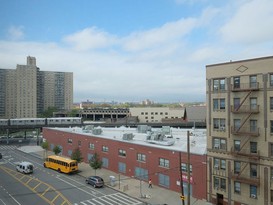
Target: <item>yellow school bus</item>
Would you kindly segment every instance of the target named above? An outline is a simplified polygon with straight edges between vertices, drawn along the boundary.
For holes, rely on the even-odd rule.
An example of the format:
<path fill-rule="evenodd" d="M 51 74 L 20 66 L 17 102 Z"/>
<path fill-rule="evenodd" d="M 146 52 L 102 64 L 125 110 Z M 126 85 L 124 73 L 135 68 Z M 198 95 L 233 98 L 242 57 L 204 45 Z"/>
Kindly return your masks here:
<path fill-rule="evenodd" d="M 58 171 L 59 172 L 66 173 L 70 173 L 77 172 L 78 170 L 78 164 L 76 160 L 74 160 L 67 158 L 55 155 L 50 155 L 52 156 L 48 156 L 45 160 L 44 165 L 45 168 L 50 168 Z"/>

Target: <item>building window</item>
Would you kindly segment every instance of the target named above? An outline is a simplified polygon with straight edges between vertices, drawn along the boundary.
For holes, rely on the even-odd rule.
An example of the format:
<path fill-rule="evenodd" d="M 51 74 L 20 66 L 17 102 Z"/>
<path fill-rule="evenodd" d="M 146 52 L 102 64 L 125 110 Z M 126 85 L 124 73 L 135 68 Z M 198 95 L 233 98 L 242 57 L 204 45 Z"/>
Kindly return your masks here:
<path fill-rule="evenodd" d="M 270 173 L 271 181 L 273 181 L 273 167 L 270 168 Z"/>
<path fill-rule="evenodd" d="M 234 161 L 234 172 L 235 174 L 239 174 L 241 170 L 241 162 L 237 161 Z"/>
<path fill-rule="evenodd" d="M 250 196 L 251 198 L 255 198 L 256 200 L 257 196 L 257 187 L 253 185 L 250 185 Z"/>
<path fill-rule="evenodd" d="M 213 149 L 217 149 L 226 150 L 226 139 L 217 138 L 213 138 Z"/>
<path fill-rule="evenodd" d="M 250 107 L 251 111 L 256 111 L 257 109 L 257 98 L 250 98 Z"/>
<path fill-rule="evenodd" d="M 213 82 L 213 91 L 224 91 L 225 89 L 225 79 L 214 79 Z"/>
<path fill-rule="evenodd" d="M 214 177 L 214 187 L 215 189 L 219 189 L 219 188 L 223 190 L 226 190 L 226 179 L 218 177 Z"/>
<path fill-rule="evenodd" d="M 219 189 L 220 187 L 220 178 L 218 177 L 214 177 L 214 189 Z"/>
<path fill-rule="evenodd" d="M 221 99 L 223 98 L 219 99 L 213 99 L 213 110 L 216 111 L 221 110 L 225 110 L 225 99 Z"/>
<path fill-rule="evenodd" d="M 257 130 L 257 120 L 250 120 L 250 131 L 253 132 L 257 132 L 258 128 Z"/>
<path fill-rule="evenodd" d="M 270 97 L 270 109 L 272 112 L 273 108 L 273 97 Z"/>
<path fill-rule="evenodd" d="M 159 159 L 159 166 L 167 168 L 169 168 L 169 160 L 168 159 L 160 158 Z"/>
<path fill-rule="evenodd" d="M 104 158 L 103 156 L 102 161 L 102 167 L 108 168 L 109 164 L 109 162 L 108 158 Z"/>
<path fill-rule="evenodd" d="M 226 170 L 226 160 L 217 158 L 214 158 L 214 169 L 217 169 Z"/>
<path fill-rule="evenodd" d="M 259 167 L 255 164 L 250 164 L 250 177 L 255 178 L 257 178 L 257 167 Z"/>
<path fill-rule="evenodd" d="M 257 153 L 257 142 L 250 142 L 250 153 Z"/>
<path fill-rule="evenodd" d="M 104 152 L 108 152 L 109 150 L 107 146 L 102 146 L 102 151 Z"/>
<path fill-rule="evenodd" d="M 68 144 L 72 144 L 72 139 L 70 137 L 68 140 Z"/>
<path fill-rule="evenodd" d="M 159 176 L 159 185 L 163 186 L 164 187 L 169 188 L 170 184 L 170 180 L 169 176 L 159 173 L 158 178 Z"/>
<path fill-rule="evenodd" d="M 270 133 L 273 134 L 273 121 L 271 119 L 270 124 Z"/>
<path fill-rule="evenodd" d="M 223 118 L 214 118 L 213 121 L 214 130 L 223 131 L 224 131 L 226 126 L 225 125 L 225 119 Z"/>
<path fill-rule="evenodd" d="M 241 147 L 240 149 L 240 142 L 242 141 L 238 140 L 234 140 L 234 151 L 240 151 Z"/>
<path fill-rule="evenodd" d="M 241 192 L 241 183 L 236 181 L 234 183 L 234 192 L 238 194 L 242 193 Z"/>
<path fill-rule="evenodd" d="M 236 89 L 240 88 L 240 77 L 234 77 L 234 80 L 233 78 L 234 81 L 233 80 L 234 85 L 235 90 Z"/>
<path fill-rule="evenodd" d="M 250 88 L 257 88 L 257 76 L 250 76 Z"/>
<path fill-rule="evenodd" d="M 183 172 L 187 172 L 188 168 L 187 170 L 187 164 L 185 163 L 181 163 L 181 169 Z M 192 173 L 192 166 L 190 163 L 190 173 Z"/>
<path fill-rule="evenodd" d="M 95 149 L 95 145 L 93 143 L 89 143 L 89 149 L 94 150 Z"/>
<path fill-rule="evenodd" d="M 126 157 L 126 151 L 121 149 L 119 149 L 118 154 L 120 156 Z"/>
<path fill-rule="evenodd" d="M 269 150 L 270 148 L 269 153 L 270 157 L 273 157 L 273 143 L 270 143 L 269 146 Z"/>
<path fill-rule="evenodd" d="M 270 87 L 272 87 L 273 85 L 273 74 L 270 74 Z"/>
<path fill-rule="evenodd" d="M 140 167 L 135 167 L 135 176 L 140 179 L 147 180 L 148 180 L 148 175 L 149 177 L 148 173 L 148 170 Z"/>
<path fill-rule="evenodd" d="M 118 168 L 119 172 L 124 173 L 126 173 L 126 164 L 121 162 L 118 163 Z"/>
<path fill-rule="evenodd" d="M 144 154 L 138 153 L 137 156 L 137 161 L 146 162 L 146 155 Z"/>

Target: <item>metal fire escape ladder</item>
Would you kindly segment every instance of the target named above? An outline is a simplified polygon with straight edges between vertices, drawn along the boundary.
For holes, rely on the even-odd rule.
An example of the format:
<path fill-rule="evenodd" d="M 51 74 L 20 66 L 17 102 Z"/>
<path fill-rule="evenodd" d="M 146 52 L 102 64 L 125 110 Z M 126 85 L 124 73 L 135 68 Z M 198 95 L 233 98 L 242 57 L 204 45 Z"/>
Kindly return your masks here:
<path fill-rule="evenodd" d="M 241 164 L 244 163 L 244 165 L 238 174 L 237 177 L 241 177 L 240 176 L 242 173 L 246 168 L 248 164 L 249 163 L 243 162 L 241 160 Z"/>
<path fill-rule="evenodd" d="M 249 96 L 252 92 L 252 90 L 250 90 L 244 98 L 242 102 L 240 104 L 236 109 L 235 111 L 238 111 L 245 101 Z"/>

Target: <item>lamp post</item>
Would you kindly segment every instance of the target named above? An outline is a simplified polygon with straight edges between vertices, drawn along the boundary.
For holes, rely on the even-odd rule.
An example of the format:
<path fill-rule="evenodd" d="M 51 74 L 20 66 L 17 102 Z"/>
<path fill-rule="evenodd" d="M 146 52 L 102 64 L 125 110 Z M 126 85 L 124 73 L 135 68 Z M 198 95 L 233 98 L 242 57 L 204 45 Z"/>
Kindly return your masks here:
<path fill-rule="evenodd" d="M 143 197 L 142 192 L 142 184 L 141 169 L 141 163 L 139 159 L 138 158 L 138 153 L 137 149 L 132 148 L 128 148 L 131 150 L 135 150 L 136 152 L 136 156 L 139 166 L 139 175 L 138 179 L 139 177 L 140 187 L 140 197 L 142 198 Z"/>

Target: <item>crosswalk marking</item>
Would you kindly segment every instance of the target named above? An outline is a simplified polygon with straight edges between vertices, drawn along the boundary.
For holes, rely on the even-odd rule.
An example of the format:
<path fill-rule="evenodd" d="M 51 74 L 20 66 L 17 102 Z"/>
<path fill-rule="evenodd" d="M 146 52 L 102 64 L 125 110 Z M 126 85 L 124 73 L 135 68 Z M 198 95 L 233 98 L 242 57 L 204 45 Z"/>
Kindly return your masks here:
<path fill-rule="evenodd" d="M 13 150 L 17 149 L 17 146 L 15 145 L 0 145 L 0 150 L 2 151 L 9 150 Z"/>
<path fill-rule="evenodd" d="M 127 195 L 122 193 L 113 193 L 115 194 L 100 196 L 102 197 L 98 197 L 84 201 L 80 202 L 78 202 L 82 205 L 117 205 L 115 204 L 124 205 L 140 205 L 144 203 L 140 201 Z M 76 205 L 75 203 L 74 205 Z"/>

